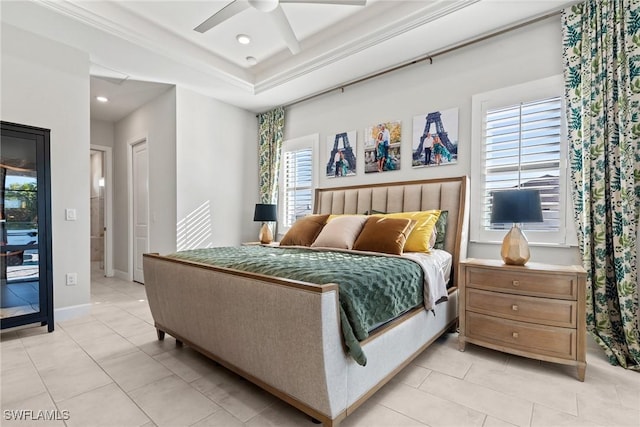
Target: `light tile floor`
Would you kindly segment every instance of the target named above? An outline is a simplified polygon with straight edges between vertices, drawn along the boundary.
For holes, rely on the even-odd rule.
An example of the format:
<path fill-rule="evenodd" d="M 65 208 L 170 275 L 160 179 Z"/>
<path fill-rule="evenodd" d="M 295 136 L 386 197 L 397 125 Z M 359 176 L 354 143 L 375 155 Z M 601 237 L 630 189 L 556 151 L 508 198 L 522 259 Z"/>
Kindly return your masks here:
<path fill-rule="evenodd" d="M 26 327 L 1 332 L 1 386 L 2 426 L 185 426 L 204 427 L 315 426 L 308 417 L 200 355 L 188 347 L 177 347 L 171 336 L 158 342 L 142 285 L 98 276 L 91 283 L 91 315 L 56 324 L 55 332 L 48 334 L 45 327 Z M 344 422 L 342 426 L 482 426 L 486 427 L 523 426 L 640 426 L 640 374 L 609 365 L 600 349 L 589 339 L 585 383 L 577 381 L 575 368 L 512 356 L 469 344 L 465 352 L 457 351 L 457 335 L 447 334 L 437 341 Z M 42 411 L 57 411 L 58 421 L 10 421 L 12 410 L 32 410 L 32 419 Z"/>

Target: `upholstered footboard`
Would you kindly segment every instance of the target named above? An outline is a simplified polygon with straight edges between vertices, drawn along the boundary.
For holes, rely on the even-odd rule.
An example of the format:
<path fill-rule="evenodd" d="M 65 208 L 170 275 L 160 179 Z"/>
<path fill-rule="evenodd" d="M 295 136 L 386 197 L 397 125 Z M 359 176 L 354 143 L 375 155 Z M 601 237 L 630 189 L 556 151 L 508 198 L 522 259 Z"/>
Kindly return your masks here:
<path fill-rule="evenodd" d="M 314 417 L 324 422 L 338 417 L 346 408 L 347 357 L 342 347 L 339 321 L 337 285 L 315 285 L 263 277 L 261 281 L 254 275 L 225 272 L 209 266 L 200 266 L 168 259 L 155 255 L 144 255 L 145 286 L 152 314 L 157 328 L 172 335 Z"/>
<path fill-rule="evenodd" d="M 144 258 L 145 286 L 152 314 L 160 336 L 164 331 L 194 348 L 328 426 L 336 424 L 358 406 L 456 320 L 456 293 L 451 294 L 451 302 L 438 305 L 435 315 L 418 309 L 406 319 L 371 337 L 363 346 L 369 361 L 366 367 L 358 366 L 345 352 L 340 332 L 337 284 L 316 285 L 229 270 L 147 254 Z"/>

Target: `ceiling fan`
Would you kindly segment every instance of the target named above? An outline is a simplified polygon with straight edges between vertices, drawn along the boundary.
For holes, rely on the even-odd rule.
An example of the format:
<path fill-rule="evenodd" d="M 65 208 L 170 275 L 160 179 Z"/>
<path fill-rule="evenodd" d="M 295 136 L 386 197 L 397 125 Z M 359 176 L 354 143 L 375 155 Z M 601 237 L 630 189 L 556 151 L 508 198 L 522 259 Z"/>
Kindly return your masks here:
<path fill-rule="evenodd" d="M 265 13 L 275 24 L 282 36 L 290 51 L 294 54 L 298 53 L 300 49 L 299 43 L 289 21 L 279 4 L 286 3 L 332 4 L 335 5 L 355 5 L 362 6 L 366 5 L 366 0 L 264 0 L 235 0 L 197 26 L 194 30 L 203 33 L 207 31 L 235 15 L 251 7 Z"/>

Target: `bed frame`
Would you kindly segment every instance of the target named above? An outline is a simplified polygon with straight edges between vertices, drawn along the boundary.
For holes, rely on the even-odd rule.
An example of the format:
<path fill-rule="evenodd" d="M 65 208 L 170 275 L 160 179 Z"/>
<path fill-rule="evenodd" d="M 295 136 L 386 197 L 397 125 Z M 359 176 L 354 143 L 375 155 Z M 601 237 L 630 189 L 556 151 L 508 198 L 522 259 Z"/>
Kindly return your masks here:
<path fill-rule="evenodd" d="M 447 235 L 444 249 L 453 254 L 452 281 L 448 301 L 436 305 L 435 315 L 422 308 L 417 308 L 373 332 L 361 345 L 368 359 L 367 366 L 360 366 L 346 354 L 341 333 L 337 284 L 319 285 L 222 268 L 150 254 L 144 254 L 145 289 L 160 340 L 167 333 L 174 336 L 179 344 L 186 344 L 328 426 L 334 426 L 355 410 L 442 334 L 457 324 L 457 291 L 455 274 L 460 260 L 466 257 L 468 236 L 468 177 L 440 179 L 320 189 L 315 190 L 315 213 L 352 214 L 374 210 L 392 212 L 440 209 L 449 211 Z"/>

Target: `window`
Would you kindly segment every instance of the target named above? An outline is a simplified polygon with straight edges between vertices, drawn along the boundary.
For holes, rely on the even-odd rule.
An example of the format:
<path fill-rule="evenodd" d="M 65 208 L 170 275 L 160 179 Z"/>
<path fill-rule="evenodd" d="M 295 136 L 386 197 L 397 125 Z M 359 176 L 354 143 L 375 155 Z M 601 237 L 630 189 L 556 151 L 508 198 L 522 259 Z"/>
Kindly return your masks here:
<path fill-rule="evenodd" d="M 572 221 L 566 219 L 569 213 L 567 195 L 565 123 L 562 76 L 557 76 L 473 96 L 473 137 L 472 158 L 479 161 L 472 163 L 472 206 L 477 215 L 472 215 L 471 228 L 472 240 L 482 242 L 501 241 L 511 224 L 490 224 L 490 217 L 494 192 L 522 188 L 539 190 L 544 222 L 522 224 L 530 243 L 551 244 L 567 244 L 567 225 L 572 226 Z"/>
<path fill-rule="evenodd" d="M 279 194 L 279 229 L 281 233 L 286 231 L 298 218 L 312 213 L 313 207 L 314 188 L 316 183 L 314 167 L 315 152 L 319 135 L 312 135 L 306 137 L 285 141 L 282 148 L 281 175 Z"/>
<path fill-rule="evenodd" d="M 312 213 L 312 152 L 311 148 L 304 148 L 302 149 L 289 151 L 285 152 L 283 160 L 284 164 L 284 211 L 283 226 L 290 227 L 298 218 Z"/>

